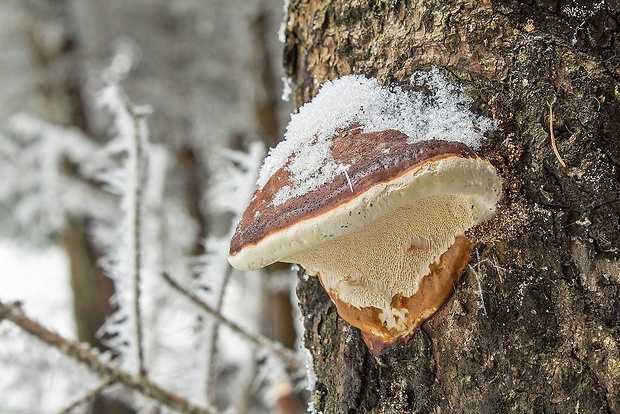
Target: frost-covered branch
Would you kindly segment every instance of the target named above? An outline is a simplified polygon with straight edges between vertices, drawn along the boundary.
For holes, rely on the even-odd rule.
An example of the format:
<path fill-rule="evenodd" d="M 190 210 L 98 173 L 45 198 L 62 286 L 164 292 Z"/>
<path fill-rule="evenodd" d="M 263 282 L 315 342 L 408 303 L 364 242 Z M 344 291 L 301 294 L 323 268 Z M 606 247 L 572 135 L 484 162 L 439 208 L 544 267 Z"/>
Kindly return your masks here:
<path fill-rule="evenodd" d="M 266 350 L 284 362 L 287 367 L 292 370 L 305 370 L 305 364 L 296 353 L 286 348 L 281 344 L 273 341 L 262 335 L 249 332 L 236 323 L 226 318 L 214 308 L 210 306 L 197 296 L 183 287 L 167 274 L 161 274 L 165 281 L 176 291 L 187 298 L 198 307 L 210 315 L 218 322 L 226 326 L 241 337 L 257 346 Z"/>
<path fill-rule="evenodd" d="M 145 180 L 144 173 L 148 159 L 147 148 L 148 133 L 145 117 L 150 111 L 147 107 L 134 106 L 115 84 L 105 89 L 101 95 L 101 101 L 114 115 L 120 145 L 125 147 L 127 154 L 125 181 L 122 204 L 125 215 L 125 234 L 124 257 L 126 261 L 122 267 L 133 280 L 133 308 L 136 339 L 136 347 L 139 375 L 147 375 L 144 360 L 143 317 L 140 304 L 141 290 L 141 282 L 143 270 L 142 256 L 143 252 L 142 239 L 143 196 L 142 188 Z"/>
<path fill-rule="evenodd" d="M 125 107 L 131 118 L 133 129 L 132 149 L 129 153 L 128 168 L 133 168 L 130 175 L 135 178 L 131 186 L 133 205 L 131 205 L 133 222 L 131 225 L 131 230 L 133 234 L 133 248 L 134 264 L 133 270 L 134 282 L 134 307 L 136 328 L 139 369 L 140 375 L 146 375 L 146 371 L 144 361 L 142 317 L 140 303 L 140 286 L 142 266 L 141 220 L 142 216 L 142 167 L 144 160 L 144 152 L 143 143 L 146 142 L 146 125 L 144 121 L 144 114 L 139 114 L 133 105 L 125 100 Z"/>
<path fill-rule="evenodd" d="M 183 413 L 200 414 L 209 414 L 214 411 L 198 406 L 177 395 L 172 393 L 143 377 L 131 374 L 121 369 L 113 362 L 107 362 L 86 346 L 76 342 L 70 341 L 55 333 L 29 318 L 20 308 L 18 304 L 5 304 L 0 301 L 0 320 L 4 318 L 12 322 L 26 332 L 60 351 L 71 358 L 87 367 L 92 371 L 109 381 L 120 383 L 127 387 L 172 409 Z"/>
<path fill-rule="evenodd" d="M 218 148 L 220 166 L 214 171 L 214 185 L 211 191 L 212 206 L 216 212 L 230 213 L 237 218 L 242 212 L 243 207 L 248 203 L 254 190 L 259 169 L 265 154 L 265 146 L 260 142 L 253 142 L 248 148 L 248 152 L 223 148 Z M 216 295 L 213 309 L 217 314 L 221 315 L 227 288 L 231 280 L 233 271 L 228 262 L 228 251 L 229 241 L 235 229 L 235 222 L 230 224 L 229 232 L 223 237 L 208 237 L 205 244 L 205 252 L 201 261 L 203 266 L 202 273 L 204 279 L 211 281 L 211 286 L 218 285 L 214 290 Z M 216 318 L 207 341 L 207 374 L 205 387 L 206 395 L 208 401 L 212 398 L 215 381 L 215 363 L 217 359 L 219 331 L 219 323 Z M 220 276 L 220 280 L 215 281 L 214 277 Z"/>
<path fill-rule="evenodd" d="M 93 139 L 76 128 L 57 126 L 26 114 L 19 114 L 12 117 L 6 129 L 0 135 L 0 174 L 3 178 L 3 185 L 0 189 L 0 204 L 9 206 L 13 211 L 15 222 L 26 228 L 31 228 L 34 222 L 42 235 L 57 231 L 64 226 L 68 217 L 94 217 L 100 220 L 112 221 L 117 215 L 117 197 L 102 191 L 85 166 L 89 164 L 89 156 L 101 149 Z"/>

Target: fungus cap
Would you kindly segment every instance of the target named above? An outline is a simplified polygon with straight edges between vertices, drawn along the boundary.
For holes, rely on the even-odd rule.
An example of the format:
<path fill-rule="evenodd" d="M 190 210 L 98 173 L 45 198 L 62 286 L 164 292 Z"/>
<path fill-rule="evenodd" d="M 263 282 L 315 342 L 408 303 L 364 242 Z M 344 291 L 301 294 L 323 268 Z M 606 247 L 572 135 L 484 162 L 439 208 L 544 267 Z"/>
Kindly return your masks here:
<path fill-rule="evenodd" d="M 279 190 L 292 184 L 285 165 L 276 171 L 255 194 L 239 222 L 231 243 L 229 261 L 234 267 L 245 270 L 259 269 L 276 261 L 298 263 L 310 274 L 318 277 L 345 320 L 362 330 L 369 349 L 377 355 L 395 344 L 405 342 L 422 322 L 433 314 L 447 299 L 469 258 L 472 245 L 464 236 L 465 231 L 482 221 L 492 218 L 501 192 L 501 180 L 493 167 L 462 143 L 433 140 L 411 143 L 406 135 L 396 130 L 365 132 L 358 126 L 336 132 L 330 151 L 336 161 L 348 167 L 332 181 L 313 190 L 280 203 L 273 203 Z"/>

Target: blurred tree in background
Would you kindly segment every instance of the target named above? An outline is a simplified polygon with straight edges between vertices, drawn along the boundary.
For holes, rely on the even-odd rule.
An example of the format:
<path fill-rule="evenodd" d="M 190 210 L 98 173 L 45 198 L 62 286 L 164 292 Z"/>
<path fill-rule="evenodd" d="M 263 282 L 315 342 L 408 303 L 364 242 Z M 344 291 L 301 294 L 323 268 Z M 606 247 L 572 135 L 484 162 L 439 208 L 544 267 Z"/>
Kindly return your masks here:
<path fill-rule="evenodd" d="M 281 0 L 249 1 L 153 0 L 121 1 L 28 0 L 0 2 L 0 73 L 2 77 L 0 112 L 0 170 L 4 184 L 0 194 L 2 236 L 34 248 L 58 244 L 67 255 L 70 285 L 76 333 L 60 338 L 81 342 L 87 351 L 138 378 L 153 382 L 179 399 L 213 411 L 303 413 L 303 373 L 294 353 L 279 350 L 280 342 L 291 349 L 299 345 L 294 323 L 289 267 L 275 268 L 247 277 L 229 267 L 226 259 L 230 230 L 251 193 L 266 147 L 276 145 L 291 107 L 282 98 L 281 45 L 276 34 L 284 16 Z M 110 413 L 165 410 L 195 411 L 150 388 L 133 387 L 113 375 L 94 377 L 54 350 L 68 346 L 48 341 L 48 346 L 36 345 L 4 321 L 0 324 L 1 412 L 56 412 L 65 409 L 77 412 Z M 6 302 L 0 287 L 0 300 L 13 321 L 22 311 L 18 304 Z M 55 387 L 48 390 L 40 379 L 54 371 Z M 201 305 L 225 321 L 222 329 Z M 262 332 L 273 339 L 273 343 L 253 334 Z M 64 286 L 47 286 L 51 294 Z M 278 355 L 289 356 L 289 365 L 282 362 Z"/>

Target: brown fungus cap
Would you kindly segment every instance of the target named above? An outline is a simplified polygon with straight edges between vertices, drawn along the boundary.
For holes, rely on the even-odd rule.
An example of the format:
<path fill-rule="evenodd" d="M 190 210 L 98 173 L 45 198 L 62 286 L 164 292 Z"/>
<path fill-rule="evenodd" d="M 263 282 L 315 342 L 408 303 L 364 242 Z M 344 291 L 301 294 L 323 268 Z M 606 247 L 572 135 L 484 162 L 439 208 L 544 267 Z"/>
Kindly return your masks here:
<path fill-rule="evenodd" d="M 468 260 L 472 245 L 464 236 L 465 230 L 493 216 L 501 191 L 501 180 L 493 167 L 462 143 L 434 140 L 411 143 L 406 135 L 394 130 L 366 133 L 355 127 L 339 132 L 332 140 L 331 152 L 336 161 L 349 167 L 331 182 L 300 196 L 293 197 L 280 204 L 274 203 L 274 197 L 281 188 L 291 184 L 285 165 L 273 174 L 262 188 L 258 190 L 240 220 L 231 242 L 229 262 L 243 271 L 257 269 L 277 261 L 299 263 L 309 274 L 318 276 L 344 319 L 364 332 L 364 338 L 371 352 L 377 355 L 394 345 L 406 342 L 420 324 L 434 313 L 446 301 Z"/>

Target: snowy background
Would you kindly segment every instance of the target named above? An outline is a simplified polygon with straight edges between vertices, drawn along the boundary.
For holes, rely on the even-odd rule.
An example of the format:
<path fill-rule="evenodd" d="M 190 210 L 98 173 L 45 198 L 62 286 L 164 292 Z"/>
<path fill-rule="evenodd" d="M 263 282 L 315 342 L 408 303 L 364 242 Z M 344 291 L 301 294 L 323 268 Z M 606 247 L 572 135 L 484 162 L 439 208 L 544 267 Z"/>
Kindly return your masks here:
<path fill-rule="evenodd" d="M 306 412 L 305 374 L 275 351 L 283 345 L 293 349 L 288 355 L 297 359 L 299 346 L 294 274 L 286 267 L 248 274 L 231 269 L 227 261 L 228 241 L 236 219 L 254 190 L 259 168 L 268 148 L 276 143 L 293 108 L 282 99 L 281 44 L 277 38 L 284 16 L 282 0 L 177 0 L 95 1 L 7 0 L 0 2 L 0 153 L 0 304 L 21 304 L 18 311 L 70 341 L 82 343 L 94 356 L 135 376 L 140 375 L 189 403 L 212 412 Z M 0 320 L 0 413 L 74 413 L 174 412 L 173 408 L 119 384 L 110 384 L 55 348 L 28 335 L 10 320 Z M 214 309 L 243 331 L 241 335 L 226 324 L 218 324 L 190 298 Z M 260 346 L 243 335 L 263 335 L 273 341 Z M 165 278 L 173 279 L 182 290 L 175 290 Z"/>

